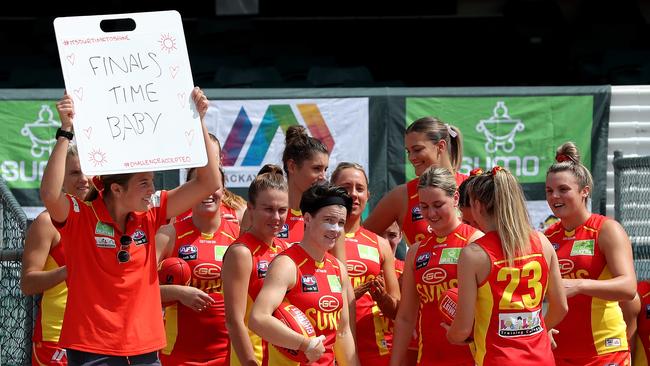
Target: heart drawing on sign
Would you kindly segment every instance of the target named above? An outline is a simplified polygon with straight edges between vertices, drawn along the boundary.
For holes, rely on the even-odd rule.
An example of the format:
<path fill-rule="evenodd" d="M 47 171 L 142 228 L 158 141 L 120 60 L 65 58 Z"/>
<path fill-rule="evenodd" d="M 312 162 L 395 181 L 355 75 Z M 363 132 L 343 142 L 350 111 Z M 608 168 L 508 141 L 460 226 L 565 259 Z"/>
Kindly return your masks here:
<path fill-rule="evenodd" d="M 83 131 L 85 135 L 89 140 L 92 133 L 92 126 L 91 126 L 85 129 L 83 129 Z"/>
<path fill-rule="evenodd" d="M 71 65 L 74 65 L 75 59 L 75 54 L 71 54 L 66 57 L 68 61 Z"/>
<path fill-rule="evenodd" d="M 80 87 L 82 88 L 74 89 L 74 93 L 78 100 L 83 100 L 83 87 Z"/>
<path fill-rule="evenodd" d="M 189 146 L 191 147 L 194 134 L 194 130 L 188 130 L 190 131 L 185 131 L 185 136 Z"/>
<path fill-rule="evenodd" d="M 177 65 L 175 66 L 171 66 L 169 67 L 172 78 L 175 79 L 175 77 L 178 73 L 179 69 L 179 66 Z"/>
<path fill-rule="evenodd" d="M 184 107 L 185 105 L 185 93 L 183 92 L 184 93 L 179 93 L 177 94 L 181 107 Z"/>

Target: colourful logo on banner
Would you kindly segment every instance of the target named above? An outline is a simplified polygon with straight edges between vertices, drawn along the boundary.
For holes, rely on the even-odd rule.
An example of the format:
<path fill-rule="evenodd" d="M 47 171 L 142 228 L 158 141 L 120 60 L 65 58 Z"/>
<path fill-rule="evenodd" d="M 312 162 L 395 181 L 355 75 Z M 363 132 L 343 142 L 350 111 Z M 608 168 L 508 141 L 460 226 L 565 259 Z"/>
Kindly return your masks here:
<path fill-rule="evenodd" d="M 45 166 L 56 141 L 55 136 L 56 129 L 61 125 L 59 121 L 55 119 L 55 110 L 52 104 L 39 101 L 7 101 L 0 104 L 0 118 L 3 122 L 5 133 L 0 140 L 0 153 L 1 159 L 0 172 L 10 188 L 34 189 L 39 187 Z"/>
<path fill-rule="evenodd" d="M 290 105 L 281 104 L 279 105 L 269 105 L 255 134 L 249 148 L 241 162 L 240 166 L 260 166 L 279 127 L 285 133 L 290 126 L 299 124 Z M 252 129 L 253 125 L 243 106 L 239 112 L 231 130 L 227 137 L 223 146 L 224 153 L 223 166 L 234 166 Z M 317 138 L 327 147 L 328 151 L 332 151 L 335 143 L 330 131 L 316 104 L 297 104 L 296 106 L 302 117 L 312 137 Z"/>
<path fill-rule="evenodd" d="M 554 161 L 555 149 L 566 141 L 574 141 L 580 149 L 585 164 L 590 167 L 593 102 L 593 96 L 545 96 L 525 97 L 512 96 L 508 97 L 407 98 L 406 125 L 423 116 L 434 116 L 459 128 L 463 137 L 463 157 L 460 170 L 464 173 L 478 167 L 488 170 L 497 165 L 505 167 L 516 176 L 521 183 L 541 183 L 545 181 L 546 170 Z M 408 163 L 406 167 L 407 178 L 411 179 L 416 176 Z"/>

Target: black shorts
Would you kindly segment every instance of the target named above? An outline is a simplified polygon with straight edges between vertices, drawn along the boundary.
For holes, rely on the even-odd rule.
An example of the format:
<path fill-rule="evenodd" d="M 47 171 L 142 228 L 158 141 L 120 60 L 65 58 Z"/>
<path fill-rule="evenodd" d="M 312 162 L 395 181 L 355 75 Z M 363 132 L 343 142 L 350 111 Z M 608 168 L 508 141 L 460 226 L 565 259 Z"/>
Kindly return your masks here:
<path fill-rule="evenodd" d="M 71 349 L 66 349 L 68 366 L 162 366 L 158 358 L 158 353 L 156 351 L 144 354 L 131 356 L 118 356 L 104 355 L 80 351 Z"/>

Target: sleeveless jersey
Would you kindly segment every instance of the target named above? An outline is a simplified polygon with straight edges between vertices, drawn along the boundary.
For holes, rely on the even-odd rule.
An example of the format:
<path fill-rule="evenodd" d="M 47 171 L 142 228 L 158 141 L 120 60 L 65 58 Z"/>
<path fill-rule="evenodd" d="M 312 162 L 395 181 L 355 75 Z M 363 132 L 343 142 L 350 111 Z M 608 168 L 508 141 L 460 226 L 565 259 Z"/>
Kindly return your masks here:
<path fill-rule="evenodd" d="M 304 219 L 301 211 L 299 210 L 290 209 L 287 216 L 285 223 L 281 232 L 279 232 L 276 236 L 289 244 L 289 246 L 299 242 L 303 239 L 304 233 Z"/>
<path fill-rule="evenodd" d="M 420 243 L 415 258 L 414 267 L 414 278 L 416 289 L 420 303 L 420 315 L 418 321 L 419 344 L 418 349 L 418 365 L 447 365 L 468 364 L 473 365 L 473 359 L 468 346 L 459 346 L 448 343 L 446 336 L 446 330 L 439 325 L 444 321 L 438 309 L 439 300 L 447 289 L 458 287 L 457 272 L 457 262 L 462 248 L 467 245 L 469 238 L 476 232 L 475 228 L 461 223 L 453 232 L 444 237 L 430 236 Z"/>
<path fill-rule="evenodd" d="M 362 365 L 371 365 L 375 366 L 386 365 L 390 362 L 390 351 L 392 344 L 392 325 L 387 317 L 385 317 L 368 291 L 362 297 L 356 300 L 356 336 L 357 352 Z M 346 262 L 349 277 L 353 289 L 375 279 L 382 269 L 384 260 L 379 248 L 377 235 L 364 228 L 360 227 L 356 232 L 346 234 L 345 240 Z"/>
<path fill-rule="evenodd" d="M 475 241 L 489 256 L 491 263 L 490 273 L 484 282 L 479 284 L 474 329 L 474 342 L 470 345 L 477 365 L 529 365 L 534 366 L 555 364 L 542 313 L 542 301 L 547 288 L 549 269 L 543 254 L 542 246 L 536 233 L 531 234 L 530 244 L 531 248 L 530 254 L 520 256 L 515 258 L 513 267 L 509 267 L 501 246 L 501 241 L 496 231 L 491 231 Z"/>
<path fill-rule="evenodd" d="M 285 300 L 302 310 L 313 326 L 317 336 L 324 335 L 326 339 L 323 343 L 326 351 L 318 361 L 308 365 L 325 366 L 330 366 L 334 364 L 334 353 L 333 348 L 343 305 L 341 274 L 336 258 L 330 254 L 326 252 L 323 262 L 317 262 L 299 245 L 294 245 L 279 255 L 287 255 L 296 265 L 296 285 L 286 293 Z M 297 365 L 298 363 L 292 361 L 285 357 L 276 350 L 272 345 L 269 350 L 269 366 Z"/>
<path fill-rule="evenodd" d="M 420 242 L 425 238 L 431 235 L 432 231 L 427 222 L 422 215 L 419 205 L 418 184 L 420 178 L 416 178 L 406 183 L 407 191 L 407 211 L 402 224 L 402 230 L 404 239 L 409 247 L 413 244 Z M 455 179 L 458 186 L 469 177 L 460 173 L 455 173 Z"/>
<path fill-rule="evenodd" d="M 249 232 L 247 232 L 237 239 L 236 243 L 241 243 L 247 247 L 252 256 L 252 269 L 248 285 L 248 296 L 244 321 L 247 326 L 250 315 L 251 308 L 261 289 L 270 263 L 279 253 L 287 249 L 288 245 L 283 241 L 277 238 L 274 238 L 272 246 L 269 246 L 265 243 L 261 241 Z M 251 341 L 257 362 L 261 365 L 265 365 L 265 362 L 268 358 L 268 346 L 266 341 L 263 341 L 261 337 L 249 330 L 248 334 Z M 236 366 L 241 365 L 233 346 L 230 345 L 228 352 L 229 365 Z"/>
<path fill-rule="evenodd" d="M 58 342 L 59 340 L 67 298 L 68 289 L 65 281 L 62 282 L 51 288 L 44 291 L 41 298 L 34 328 L 32 340 L 34 343 L 43 342 Z M 62 238 L 57 245 L 51 248 L 45 262 L 44 271 L 54 270 L 65 265 L 65 252 Z"/>
<path fill-rule="evenodd" d="M 568 299 L 569 310 L 564 319 L 555 327 L 560 333 L 554 336 L 558 347 L 553 351 L 557 358 L 590 357 L 613 352 L 629 350 L 626 338 L 626 326 L 618 302 L 605 300 L 580 294 Z M 586 222 L 570 232 L 565 231 L 560 221 L 548 228 L 545 233 L 556 250 L 562 277 L 570 279 L 584 279 L 603 280 L 612 278 L 604 255 L 600 250 L 598 242 L 598 234 L 603 224 L 608 218 L 593 213 Z"/>
<path fill-rule="evenodd" d="M 648 366 L 650 358 L 650 282 L 644 281 L 640 281 L 638 284 L 637 292 L 641 302 L 641 308 L 637 320 L 637 333 L 635 341 L 636 345 L 634 359 L 632 364 L 635 366 Z"/>
<path fill-rule="evenodd" d="M 221 271 L 223 255 L 230 244 L 235 240 L 237 229 L 234 223 L 222 219 L 220 226 L 216 232 L 212 234 L 201 233 L 192 220 L 188 219 L 173 224 L 176 231 L 176 239 L 172 255 L 187 261 L 192 271 L 190 285 L 203 291 L 215 300 L 213 304 L 201 312 L 197 312 L 179 302 L 175 302 L 165 308 L 165 327 L 167 339 L 167 346 L 161 350 L 161 354 L 197 360 L 223 358 L 227 356 L 229 338 L 225 325 L 225 308 L 224 304 L 221 277 Z"/>

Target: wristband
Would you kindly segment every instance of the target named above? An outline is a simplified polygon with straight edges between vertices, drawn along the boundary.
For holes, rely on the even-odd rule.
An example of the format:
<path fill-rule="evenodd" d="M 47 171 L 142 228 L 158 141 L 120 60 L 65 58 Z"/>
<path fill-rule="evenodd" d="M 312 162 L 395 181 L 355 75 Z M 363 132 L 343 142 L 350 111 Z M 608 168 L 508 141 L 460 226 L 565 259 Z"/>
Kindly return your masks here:
<path fill-rule="evenodd" d="M 75 134 L 71 131 L 67 131 L 63 130 L 60 128 L 58 128 L 55 137 L 55 138 L 57 141 L 59 137 L 64 137 L 69 140 L 71 141 L 73 139 L 74 135 Z"/>

